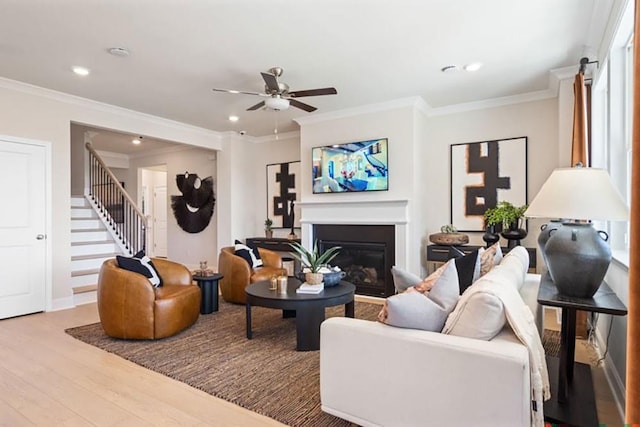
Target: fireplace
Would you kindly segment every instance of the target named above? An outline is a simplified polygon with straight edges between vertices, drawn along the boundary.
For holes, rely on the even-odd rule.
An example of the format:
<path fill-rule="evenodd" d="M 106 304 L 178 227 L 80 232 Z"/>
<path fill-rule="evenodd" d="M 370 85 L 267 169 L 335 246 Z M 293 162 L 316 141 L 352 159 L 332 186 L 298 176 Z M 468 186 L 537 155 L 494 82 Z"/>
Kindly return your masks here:
<path fill-rule="evenodd" d="M 346 273 L 345 280 L 355 284 L 357 294 L 381 297 L 386 297 L 395 293 L 391 273 L 391 268 L 395 263 L 395 225 L 351 225 L 317 224 L 312 227 L 314 238 L 318 243 L 319 249 L 323 251 L 335 246 L 341 246 L 340 254 L 330 263 L 339 267 Z"/>

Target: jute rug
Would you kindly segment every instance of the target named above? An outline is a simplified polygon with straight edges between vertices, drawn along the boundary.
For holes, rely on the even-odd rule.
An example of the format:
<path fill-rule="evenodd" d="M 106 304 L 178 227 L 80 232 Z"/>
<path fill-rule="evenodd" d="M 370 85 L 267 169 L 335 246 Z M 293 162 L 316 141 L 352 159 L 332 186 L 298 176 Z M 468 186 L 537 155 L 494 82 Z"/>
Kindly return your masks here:
<path fill-rule="evenodd" d="M 244 306 L 228 304 L 220 300 L 220 312 L 200 316 L 198 321 L 190 328 L 175 336 L 156 341 L 139 341 L 113 339 L 105 335 L 99 323 L 68 329 L 67 333 L 82 341 L 118 355 L 137 364 L 185 383 L 218 397 L 291 426 L 350 426 L 348 422 L 322 412 L 320 408 L 319 379 L 319 351 L 296 352 L 295 319 L 283 319 L 280 311 L 257 307 L 252 308 L 253 340 L 246 339 Z M 374 320 L 380 309 L 379 305 L 356 302 L 355 318 Z M 327 309 L 327 317 L 344 315 L 344 306 Z"/>

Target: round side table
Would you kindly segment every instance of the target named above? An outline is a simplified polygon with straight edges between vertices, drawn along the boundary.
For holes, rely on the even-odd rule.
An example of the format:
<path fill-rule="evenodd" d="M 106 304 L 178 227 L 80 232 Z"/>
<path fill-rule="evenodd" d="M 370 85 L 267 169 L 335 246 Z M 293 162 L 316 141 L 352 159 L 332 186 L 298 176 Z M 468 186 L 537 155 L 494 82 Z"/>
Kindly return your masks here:
<path fill-rule="evenodd" d="M 215 273 L 217 274 L 203 275 L 194 274 L 192 277 L 197 283 L 201 291 L 201 297 L 200 314 L 209 314 L 215 311 L 218 311 L 219 280 L 225 276 Z"/>

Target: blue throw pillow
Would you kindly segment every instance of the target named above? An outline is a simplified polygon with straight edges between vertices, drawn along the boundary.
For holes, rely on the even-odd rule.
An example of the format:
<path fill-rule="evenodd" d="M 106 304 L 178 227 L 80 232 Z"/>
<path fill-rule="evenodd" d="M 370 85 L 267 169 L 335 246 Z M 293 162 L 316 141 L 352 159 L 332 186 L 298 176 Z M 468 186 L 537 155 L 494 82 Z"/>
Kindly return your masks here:
<path fill-rule="evenodd" d="M 162 280 L 157 270 L 149 257 L 145 255 L 145 251 L 140 251 L 132 257 L 116 256 L 117 263 L 120 268 L 140 274 L 146 277 L 154 287 L 159 287 L 163 285 Z"/>

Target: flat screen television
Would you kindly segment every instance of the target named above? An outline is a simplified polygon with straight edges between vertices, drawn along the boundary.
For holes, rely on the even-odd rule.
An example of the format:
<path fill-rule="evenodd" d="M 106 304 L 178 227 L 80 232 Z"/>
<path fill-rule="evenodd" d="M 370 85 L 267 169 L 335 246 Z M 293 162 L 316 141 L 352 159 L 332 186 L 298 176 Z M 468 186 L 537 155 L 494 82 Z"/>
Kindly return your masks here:
<path fill-rule="evenodd" d="M 388 191 L 388 142 L 387 138 L 372 140 L 346 143 L 320 147 L 313 147 L 312 152 L 312 163 L 313 193 L 359 192 L 370 191 Z"/>

